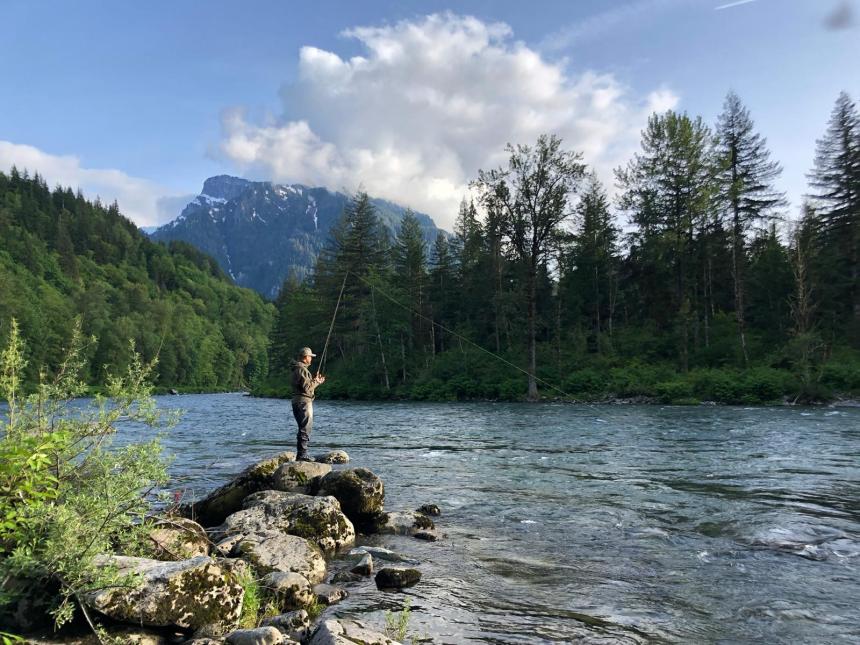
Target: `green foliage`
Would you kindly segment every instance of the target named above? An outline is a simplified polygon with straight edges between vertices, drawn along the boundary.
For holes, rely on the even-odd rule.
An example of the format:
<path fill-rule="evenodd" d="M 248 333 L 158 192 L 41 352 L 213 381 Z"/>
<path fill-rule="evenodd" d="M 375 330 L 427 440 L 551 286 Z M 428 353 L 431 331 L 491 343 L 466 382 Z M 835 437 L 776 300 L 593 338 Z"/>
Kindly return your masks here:
<path fill-rule="evenodd" d="M 111 440 L 121 422 L 157 427 L 169 425 L 174 418 L 157 410 L 151 397 L 149 381 L 155 363 L 144 363 L 132 344 L 129 349 L 130 361 L 126 372 L 107 376 L 106 394 L 80 404 L 73 400 L 86 389 L 82 377 L 88 345 L 77 322 L 63 360 L 50 379 L 43 368 L 36 391 L 23 396 L 18 375 L 25 366 L 24 355 L 26 349 L 19 336 L 17 323 L 13 320 L 8 344 L 2 355 L 0 386 L 7 405 L 0 451 L 0 620 L 10 621 L 16 604 L 23 598 L 52 617 L 58 626 L 70 620 L 83 594 L 109 586 L 134 584 L 131 578 L 121 578 L 108 568 L 95 566 L 95 556 L 115 552 L 138 554 L 145 541 L 145 520 L 156 488 L 166 481 L 166 467 L 158 440 L 114 447 Z"/>
<path fill-rule="evenodd" d="M 438 236 L 425 268 L 424 247 L 414 221 L 406 218 L 392 249 L 379 234 L 372 207 L 360 194 L 345 213 L 330 250 L 318 261 L 314 283 L 285 287 L 271 344 L 271 366 L 284 366 L 298 346 L 323 344 L 345 274 L 348 278 L 332 336 L 321 397 L 447 401 L 475 399 L 522 400 L 529 391 L 523 368 L 577 400 L 598 401 L 618 397 L 689 403 L 701 401 L 741 404 L 787 401 L 814 402 L 858 391 L 857 354 L 860 304 L 860 244 L 858 162 L 860 116 L 847 94 L 839 97 L 826 136 L 819 144 L 812 184 L 816 192 L 797 230 L 788 237 L 777 227 L 785 197 L 775 188 L 780 169 L 738 97 L 730 92 L 715 129 L 698 117 L 672 112 L 652 115 L 642 137 L 642 151 L 617 172 L 620 210 L 630 218 L 626 244 L 621 243 L 617 219 L 599 182 L 592 176 L 573 211 L 572 226 L 559 226 L 568 214 L 567 199 L 583 179 L 576 154 L 561 153 L 557 138 L 542 138 L 537 148 L 512 147 L 509 167 L 479 174 L 482 212 L 464 198 L 456 216 L 453 236 Z M 529 174 L 538 165 L 559 162 L 559 189 L 541 193 L 543 183 Z M 255 392 L 279 396 L 290 395 L 284 370 L 257 386 Z M 525 197 L 539 193 L 553 205 L 538 213 Z M 510 365 L 477 350 L 472 343 L 492 351 Z M 560 393 L 541 382 L 544 397 Z M 533 229 L 543 216 L 548 218 L 539 232 Z"/>
<path fill-rule="evenodd" d="M 58 365 L 62 362 L 63 341 L 76 316 L 81 318 L 84 335 L 97 337 L 84 354 L 89 368 L 81 376 L 91 385 L 104 386 L 109 376 L 105 366 L 126 363 L 130 357 L 127 340 L 132 337 L 145 363 L 159 357 L 159 369 L 152 379 L 162 388 L 235 389 L 248 386 L 268 372 L 267 344 L 274 308 L 252 291 L 233 286 L 211 259 L 185 243 L 154 244 L 113 206 L 106 208 L 60 187 L 51 191 L 38 176 L 32 178 L 13 169 L 9 176 L 0 172 L 0 321 L 16 318 L 28 340 L 29 367 L 19 375 L 27 390 L 32 390 L 39 381 L 38 367 Z M 7 343 L 9 329 L 0 325 L 0 342 Z"/>
<path fill-rule="evenodd" d="M 311 603 L 305 608 L 307 612 L 309 619 L 312 623 L 318 619 L 322 614 L 326 607 L 326 605 L 320 601 L 315 597 Z"/>
<path fill-rule="evenodd" d="M 239 584 L 243 587 L 244 592 L 242 610 L 239 622 L 240 628 L 254 628 L 258 626 L 259 620 L 259 616 L 263 603 L 264 591 L 250 569 L 246 569 L 238 579 Z"/>
<path fill-rule="evenodd" d="M 406 597 L 402 608 L 400 612 L 394 613 L 389 610 L 385 611 L 385 619 L 386 623 L 385 632 L 388 637 L 400 642 L 405 642 L 408 631 L 408 626 L 411 614 L 411 606 L 410 599 Z"/>

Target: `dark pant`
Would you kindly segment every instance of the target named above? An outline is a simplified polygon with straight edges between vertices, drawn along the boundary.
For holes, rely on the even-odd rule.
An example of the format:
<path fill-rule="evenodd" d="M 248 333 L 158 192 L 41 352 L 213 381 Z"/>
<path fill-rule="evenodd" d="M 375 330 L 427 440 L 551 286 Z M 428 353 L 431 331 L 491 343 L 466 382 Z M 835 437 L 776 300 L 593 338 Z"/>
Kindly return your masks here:
<path fill-rule="evenodd" d="M 311 400 L 302 399 L 298 401 L 292 401 L 292 410 L 298 426 L 297 439 L 297 457 L 306 455 L 313 424 L 313 404 Z"/>

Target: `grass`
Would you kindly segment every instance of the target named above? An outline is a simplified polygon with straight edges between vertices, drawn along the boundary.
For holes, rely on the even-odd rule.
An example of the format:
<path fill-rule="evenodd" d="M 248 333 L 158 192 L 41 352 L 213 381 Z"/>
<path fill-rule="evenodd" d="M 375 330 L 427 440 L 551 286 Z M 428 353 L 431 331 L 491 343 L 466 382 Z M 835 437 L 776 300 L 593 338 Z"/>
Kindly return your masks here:
<path fill-rule="evenodd" d="M 404 605 L 400 612 L 394 613 L 390 611 L 386 611 L 385 616 L 386 625 L 385 630 L 387 636 L 397 641 L 404 642 L 407 636 L 408 626 L 411 613 L 410 600 L 407 596 L 404 601 Z"/>

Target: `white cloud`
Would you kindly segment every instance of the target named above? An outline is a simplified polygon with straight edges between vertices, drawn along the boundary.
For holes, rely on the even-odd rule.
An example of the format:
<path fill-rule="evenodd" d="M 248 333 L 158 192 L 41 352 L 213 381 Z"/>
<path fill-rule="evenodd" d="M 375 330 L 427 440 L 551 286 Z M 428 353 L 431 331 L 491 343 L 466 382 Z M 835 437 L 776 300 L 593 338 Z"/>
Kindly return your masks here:
<path fill-rule="evenodd" d="M 241 107 L 224 113 L 221 152 L 247 175 L 279 181 L 294 181 L 352 191 L 360 185 L 369 192 L 431 214 L 441 226 L 450 227 L 459 202 L 480 167 L 486 169 L 505 162 L 505 143 L 533 143 L 542 132 L 560 135 L 568 148 L 581 151 L 603 179 L 611 183 L 611 168 L 623 162 L 638 145 L 640 131 L 650 110 L 674 107 L 678 98 L 665 87 L 639 98 L 610 74 L 570 72 L 566 63 L 548 61 L 540 53 L 513 39 L 509 26 L 451 14 L 438 14 L 382 27 L 357 27 L 343 34 L 363 43 L 365 54 L 348 59 L 308 45 L 300 50 L 298 82 L 282 89 L 283 115 L 265 122 L 251 121 Z"/>
<path fill-rule="evenodd" d="M 105 205 L 117 201 L 120 212 L 140 226 L 149 226 L 162 223 L 176 216 L 179 211 L 169 212 L 168 208 L 173 208 L 179 195 L 149 180 L 130 176 L 120 170 L 84 168 L 77 157 L 69 155 L 52 155 L 32 146 L 0 140 L 0 170 L 7 171 L 14 165 L 22 172 L 25 168 L 32 174 L 38 172 L 51 187 L 59 184 L 81 190 L 88 198 L 93 199 L 98 196 Z"/>

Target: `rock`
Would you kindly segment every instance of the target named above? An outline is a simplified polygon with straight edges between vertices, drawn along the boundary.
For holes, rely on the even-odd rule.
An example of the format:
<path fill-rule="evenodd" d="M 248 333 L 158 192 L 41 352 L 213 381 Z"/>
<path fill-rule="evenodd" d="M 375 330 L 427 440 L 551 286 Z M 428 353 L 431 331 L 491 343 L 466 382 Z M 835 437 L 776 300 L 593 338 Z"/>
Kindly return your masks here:
<path fill-rule="evenodd" d="M 112 618 L 145 626 L 164 626 L 173 625 L 188 629 L 195 629 L 208 624 L 217 624 L 228 628 L 234 626 L 240 615 L 244 596 L 244 589 L 237 579 L 240 570 L 230 560 L 217 560 L 204 556 L 176 562 L 165 562 L 141 558 L 121 556 L 100 556 L 95 560 L 98 565 L 116 567 L 121 575 L 132 574 L 139 576 L 140 586 L 131 589 L 115 588 L 85 594 L 86 604 Z"/>
<path fill-rule="evenodd" d="M 355 566 L 351 568 L 351 574 L 352 573 L 364 576 L 368 576 L 372 574 L 373 570 L 373 558 L 370 553 L 366 553 Z"/>
<path fill-rule="evenodd" d="M 314 593 L 308 580 L 300 574 L 292 572 L 273 572 L 263 577 L 260 583 L 266 589 L 276 598 L 279 607 L 283 610 L 294 610 L 303 608 L 312 605 L 314 598 Z"/>
<path fill-rule="evenodd" d="M 305 577 L 310 583 L 315 584 L 323 581 L 326 569 L 325 561 L 318 547 L 306 539 L 276 531 L 265 531 L 243 536 L 233 551 L 254 566 L 260 573 L 279 572 L 295 572 Z"/>
<path fill-rule="evenodd" d="M 224 645 L 225 641 L 220 639 L 215 639 L 207 637 L 202 638 L 194 638 L 191 640 L 184 641 L 181 645 Z"/>
<path fill-rule="evenodd" d="M 353 583 L 361 581 L 364 579 L 364 576 L 352 573 L 348 571 L 339 571 L 332 576 L 331 581 L 333 583 Z"/>
<path fill-rule="evenodd" d="M 425 515 L 432 516 L 441 516 L 441 511 L 438 505 L 434 504 L 425 504 L 417 509 L 417 512 Z"/>
<path fill-rule="evenodd" d="M 306 638 L 310 627 L 310 620 L 308 614 L 305 610 L 301 609 L 296 611 L 287 613 L 262 620 L 262 626 L 272 626 L 276 628 L 286 637 L 297 641 L 301 641 Z"/>
<path fill-rule="evenodd" d="M 242 629 L 233 632 L 226 637 L 226 643 L 229 645 L 280 645 L 284 642 L 284 638 L 280 631 L 276 628 L 271 626 L 267 626 L 254 629 Z"/>
<path fill-rule="evenodd" d="M 346 598 L 348 594 L 345 590 L 339 587 L 327 584 L 318 584 L 313 587 L 313 592 L 318 602 L 325 605 L 332 605 L 337 603 Z"/>
<path fill-rule="evenodd" d="M 387 567 L 378 571 L 375 577 L 375 582 L 378 589 L 399 589 L 412 586 L 421 580 L 421 573 L 416 569 L 401 567 Z"/>
<path fill-rule="evenodd" d="M 391 562 L 401 562 L 413 564 L 418 564 L 418 561 L 408 558 L 388 549 L 382 547 L 362 546 L 350 550 L 347 556 L 356 559 L 360 559 L 366 554 L 371 554 L 374 558 Z"/>
<path fill-rule="evenodd" d="M 341 450 L 336 450 L 316 457 L 315 459 L 317 463 L 332 464 L 344 464 L 349 463 L 350 459 L 347 453 Z"/>
<path fill-rule="evenodd" d="M 259 462 L 247 468 L 233 480 L 212 492 L 202 499 L 191 504 L 180 507 L 182 514 L 195 520 L 206 527 L 221 525 L 227 516 L 241 509 L 243 500 L 249 495 L 260 490 L 270 487 L 272 476 L 281 464 L 290 461 L 295 461 L 295 452 L 287 451 L 276 456 Z"/>
<path fill-rule="evenodd" d="M 209 555 L 210 541 L 203 527 L 189 519 L 181 517 L 166 517 L 156 520 L 149 536 L 154 546 L 154 555 L 155 559 L 172 561 L 188 559 L 201 555 Z"/>
<path fill-rule="evenodd" d="M 222 525 L 213 530 L 213 537 L 222 540 L 232 535 L 247 535 L 264 532 L 277 531 L 305 538 L 312 541 L 325 551 L 333 551 L 353 544 L 355 540 L 355 531 L 351 522 L 341 511 L 338 501 L 333 497 L 316 497 L 300 494 L 275 491 L 263 491 L 247 497 L 244 503 L 245 508 L 227 517 Z"/>
<path fill-rule="evenodd" d="M 438 533 L 433 530 L 419 530 L 414 533 L 413 537 L 423 540 L 433 542 L 438 541 L 439 537 Z"/>
<path fill-rule="evenodd" d="M 331 472 L 331 466 L 325 463 L 319 463 L 303 461 L 283 463 L 272 477 L 271 489 L 278 491 L 313 494 L 318 489 L 321 478 Z"/>
<path fill-rule="evenodd" d="M 377 532 L 383 534 L 407 535 L 414 536 L 417 532 L 435 528 L 433 522 L 425 515 L 421 513 L 412 511 L 391 511 L 381 515 L 377 524 Z"/>
<path fill-rule="evenodd" d="M 402 645 L 383 634 L 366 628 L 362 623 L 356 620 L 347 620 L 327 620 L 320 624 L 307 645 Z"/>
<path fill-rule="evenodd" d="M 378 517 L 383 512 L 384 496 L 384 485 L 381 479 L 369 470 L 364 468 L 351 468 L 332 472 L 321 478 L 319 495 L 330 495 L 337 498 L 345 515 L 362 531 L 372 531 Z"/>
<path fill-rule="evenodd" d="M 214 549 L 217 553 L 224 557 L 231 557 L 233 554 L 236 546 L 241 540 L 243 536 L 240 534 L 236 534 L 224 538 L 215 544 Z"/>

